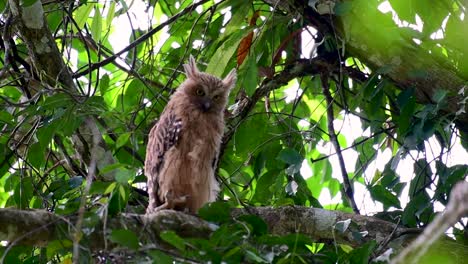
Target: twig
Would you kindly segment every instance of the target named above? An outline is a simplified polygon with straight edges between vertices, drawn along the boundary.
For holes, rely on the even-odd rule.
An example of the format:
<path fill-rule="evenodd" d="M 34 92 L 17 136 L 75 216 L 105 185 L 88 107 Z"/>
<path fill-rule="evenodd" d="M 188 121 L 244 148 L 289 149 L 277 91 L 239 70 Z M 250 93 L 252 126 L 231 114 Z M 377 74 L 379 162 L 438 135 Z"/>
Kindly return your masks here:
<path fill-rule="evenodd" d="M 354 213 L 359 214 L 359 210 L 354 200 L 354 195 L 352 187 L 346 169 L 344 160 L 342 154 L 341 148 L 339 144 L 333 123 L 334 118 L 333 107 L 333 99 L 330 93 L 329 88 L 328 81 L 328 77 L 325 72 L 320 75 L 322 83 L 322 90 L 326 100 L 327 104 L 327 120 L 330 139 L 335 149 L 338 159 L 343 180 L 343 185 L 344 193 Z"/>
<path fill-rule="evenodd" d="M 82 226 L 86 203 L 87 197 L 89 193 L 92 182 L 96 171 L 97 161 L 98 158 L 97 155 L 99 147 L 99 143 L 101 139 L 100 132 L 95 124 L 92 119 L 87 119 L 86 122 L 92 133 L 93 145 L 91 152 L 91 157 L 89 165 L 85 188 L 82 195 L 81 200 L 80 206 L 78 212 L 78 218 L 76 224 L 76 230 L 75 234 L 73 238 L 73 263 L 79 263 L 79 244 L 82 234 L 81 230 Z"/>
<path fill-rule="evenodd" d="M 393 127 L 383 129 L 383 127 L 381 130 L 376 132 L 368 137 L 366 137 L 358 141 L 356 141 L 351 145 L 345 148 L 341 149 L 341 151 L 345 151 L 346 150 L 355 148 L 355 147 L 360 145 L 371 139 L 375 138 L 376 136 L 386 132 L 395 128 L 397 126 L 391 126 Z M 337 154 L 336 152 L 328 155 L 323 156 L 315 159 L 312 158 L 310 159 L 311 163 L 317 162 L 322 160 L 330 158 L 332 156 Z"/>

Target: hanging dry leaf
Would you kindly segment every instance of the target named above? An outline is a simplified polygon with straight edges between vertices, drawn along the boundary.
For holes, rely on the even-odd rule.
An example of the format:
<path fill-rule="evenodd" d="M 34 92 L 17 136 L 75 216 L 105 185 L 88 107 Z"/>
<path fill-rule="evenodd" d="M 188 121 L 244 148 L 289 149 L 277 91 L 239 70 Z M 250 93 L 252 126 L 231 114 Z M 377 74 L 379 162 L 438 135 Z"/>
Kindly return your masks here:
<path fill-rule="evenodd" d="M 238 67 L 242 64 L 246 57 L 249 51 L 252 44 L 254 33 L 252 30 L 247 36 L 242 39 L 239 45 L 237 56 L 237 63 Z M 259 11 L 255 11 L 250 20 L 249 24 L 250 26 L 254 26 L 259 16 Z"/>

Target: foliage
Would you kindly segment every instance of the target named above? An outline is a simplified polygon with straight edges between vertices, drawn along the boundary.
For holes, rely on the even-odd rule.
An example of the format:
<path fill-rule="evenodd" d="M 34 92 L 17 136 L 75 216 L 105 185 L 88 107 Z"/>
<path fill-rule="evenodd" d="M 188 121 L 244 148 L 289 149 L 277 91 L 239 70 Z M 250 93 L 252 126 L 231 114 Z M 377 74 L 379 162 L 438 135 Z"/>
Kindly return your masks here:
<path fill-rule="evenodd" d="M 319 15 L 314 1 L 294 1 L 305 5 L 311 15 L 328 22 L 330 17 L 349 19 L 357 9 L 362 11 L 369 24 L 379 25 L 386 38 L 366 39 L 373 48 L 368 58 L 358 57 L 345 47 L 354 31 L 363 36 L 368 25 L 347 24 L 335 29 L 314 25 L 319 32 L 313 38 L 324 43 L 317 47 L 311 61 L 300 40 L 312 34 L 308 19 L 263 1 L 171 1 L 43 1 L 46 21 L 78 88 L 74 91 L 45 81 L 44 72 L 34 72 L 26 41 L 14 33 L 2 35 L 1 63 L 0 110 L 0 202 L 2 207 L 45 209 L 64 216 L 77 214 L 84 194 L 87 206 L 82 230 L 84 237 L 93 232 L 98 219 L 110 218 L 119 213 L 143 213 L 147 201 L 142 192 L 146 179 L 142 171 L 148 132 L 161 112 L 171 93 L 185 79 L 180 67 L 192 53 L 197 59 L 200 68 L 222 77 L 234 67 L 238 68 L 238 84 L 231 94 L 226 133 L 218 173 L 223 183 L 222 198 L 228 202 L 209 205 L 200 212 L 201 217 L 218 224 L 218 230 L 208 239 L 183 238 L 172 232 L 161 233 L 161 239 L 180 252 L 181 259 L 231 263 L 359 263 L 367 263 L 377 246 L 373 243 L 354 248 L 344 245 L 319 243 L 297 233 L 281 237 L 270 235 L 263 219 L 249 214 L 233 221 L 227 213 L 230 207 L 302 205 L 353 212 L 349 200 L 358 199 L 344 192 L 342 171 L 335 160 L 336 150 L 329 151 L 333 138 L 329 129 L 332 123 L 344 156 L 352 152 L 357 158 L 346 159 L 345 175 L 359 194 L 378 204 L 382 215 L 393 214 L 390 220 L 408 227 L 423 227 L 435 216 L 435 204 L 446 205 L 451 186 L 468 175 L 468 165 L 447 163 L 453 148 L 467 147 L 467 132 L 455 127 L 465 108 L 467 91 L 460 88 L 456 111 L 447 111 L 453 92 L 446 87 L 427 87 L 428 91 L 436 90 L 428 101 L 420 101 L 415 88 L 387 76 L 392 64 L 377 68 L 370 56 L 397 57 L 405 53 L 400 47 L 417 50 L 421 57 L 430 57 L 445 65 L 466 82 L 468 75 L 465 13 L 465 6 L 458 1 L 388 1 L 398 18 L 412 24 L 423 23 L 422 31 L 397 25 L 390 16 L 379 11 L 378 6 L 382 1 L 345 1 L 337 4 L 327 13 Z M 42 249 L 20 246 L 2 248 L 5 262 L 63 262 L 71 260 L 71 237 L 55 242 Z M 110 165 L 99 167 L 88 193 L 85 187 L 92 146 L 82 141 L 87 136 L 79 132 L 89 118 L 96 120 L 106 146 L 114 159 Z M 137 235 L 125 230 L 110 230 L 108 240 L 132 250 L 143 250 Z M 173 255 L 159 248 L 142 252 L 159 263 L 172 263 Z M 466 245 L 466 224 L 453 228 L 454 239 Z M 5 2 L 0 2 L 0 25 L 9 27 L 8 15 L 10 10 Z M 432 74 L 421 58 L 421 68 L 407 73 L 418 76 Z M 328 193 L 339 200 L 336 204 L 325 203 L 319 197 Z M 343 130 L 346 125 L 361 134 L 352 137 Z M 328 65 L 327 71 L 314 71 L 314 63 Z M 333 101 L 329 101 L 323 91 L 326 79 Z M 414 169 L 407 170 L 396 170 L 403 160 Z M 88 157 L 79 151 L 77 141 L 83 144 Z M 23 6 L 31 6 L 37 1 L 24 1 Z M 430 37 L 443 29 L 443 37 Z M 401 46 L 387 47 L 390 42 L 398 42 Z M 366 214 L 362 200 L 357 206 Z M 307 65 L 297 73 L 297 64 Z M 384 169 L 374 169 L 379 160 Z M 326 116 L 333 109 L 333 121 Z M 391 158 L 384 159 L 382 153 L 390 153 Z"/>

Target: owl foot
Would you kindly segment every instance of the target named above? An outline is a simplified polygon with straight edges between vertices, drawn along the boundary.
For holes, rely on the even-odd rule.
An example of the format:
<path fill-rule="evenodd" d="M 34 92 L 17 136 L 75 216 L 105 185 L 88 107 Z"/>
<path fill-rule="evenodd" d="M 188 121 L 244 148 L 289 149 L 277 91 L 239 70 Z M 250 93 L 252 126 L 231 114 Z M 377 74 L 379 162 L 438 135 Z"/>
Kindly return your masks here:
<path fill-rule="evenodd" d="M 173 197 L 173 195 L 168 193 L 165 198 L 167 206 L 166 205 L 165 209 L 170 208 L 168 209 L 173 209 L 180 206 L 184 207 L 187 202 L 189 195 L 181 196 L 177 197 Z M 164 204 L 158 207 L 158 208 L 164 205 Z"/>
<path fill-rule="evenodd" d="M 177 207 L 185 207 L 186 204 L 189 197 L 189 195 L 182 196 L 174 198 L 172 194 L 168 192 L 165 196 L 165 202 L 161 205 L 155 208 L 152 208 L 148 207 L 146 213 L 147 214 L 149 214 L 157 212 L 161 210 L 168 209 L 174 209 Z"/>

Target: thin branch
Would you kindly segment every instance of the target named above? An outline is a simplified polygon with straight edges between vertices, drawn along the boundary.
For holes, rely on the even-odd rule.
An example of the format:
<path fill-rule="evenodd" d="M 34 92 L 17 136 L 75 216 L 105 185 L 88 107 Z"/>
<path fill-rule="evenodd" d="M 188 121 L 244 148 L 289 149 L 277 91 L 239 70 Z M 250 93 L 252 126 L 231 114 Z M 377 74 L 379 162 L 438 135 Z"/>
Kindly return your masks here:
<path fill-rule="evenodd" d="M 356 141 L 351 145 L 345 148 L 341 149 L 342 152 L 346 150 L 355 148 L 355 147 L 360 145 L 373 138 L 383 133 L 385 133 L 392 130 L 396 128 L 396 126 L 392 126 L 390 127 L 385 129 L 381 129 L 381 130 L 376 132 L 368 137 L 366 137 L 358 141 Z M 317 162 L 322 160 L 330 158 L 332 156 L 337 154 L 337 152 L 324 156 L 320 157 L 316 159 L 310 158 L 311 163 Z"/>
<path fill-rule="evenodd" d="M 330 140 L 334 146 L 338 159 L 343 180 L 343 185 L 344 193 L 351 207 L 356 214 L 359 214 L 359 210 L 354 199 L 354 193 L 346 169 L 344 159 L 342 155 L 342 151 L 337 138 L 333 123 L 334 119 L 333 106 L 333 99 L 331 95 L 329 90 L 328 79 L 326 73 L 322 73 L 321 76 L 322 86 L 322 90 L 326 100 L 327 104 L 327 120 Z"/>

